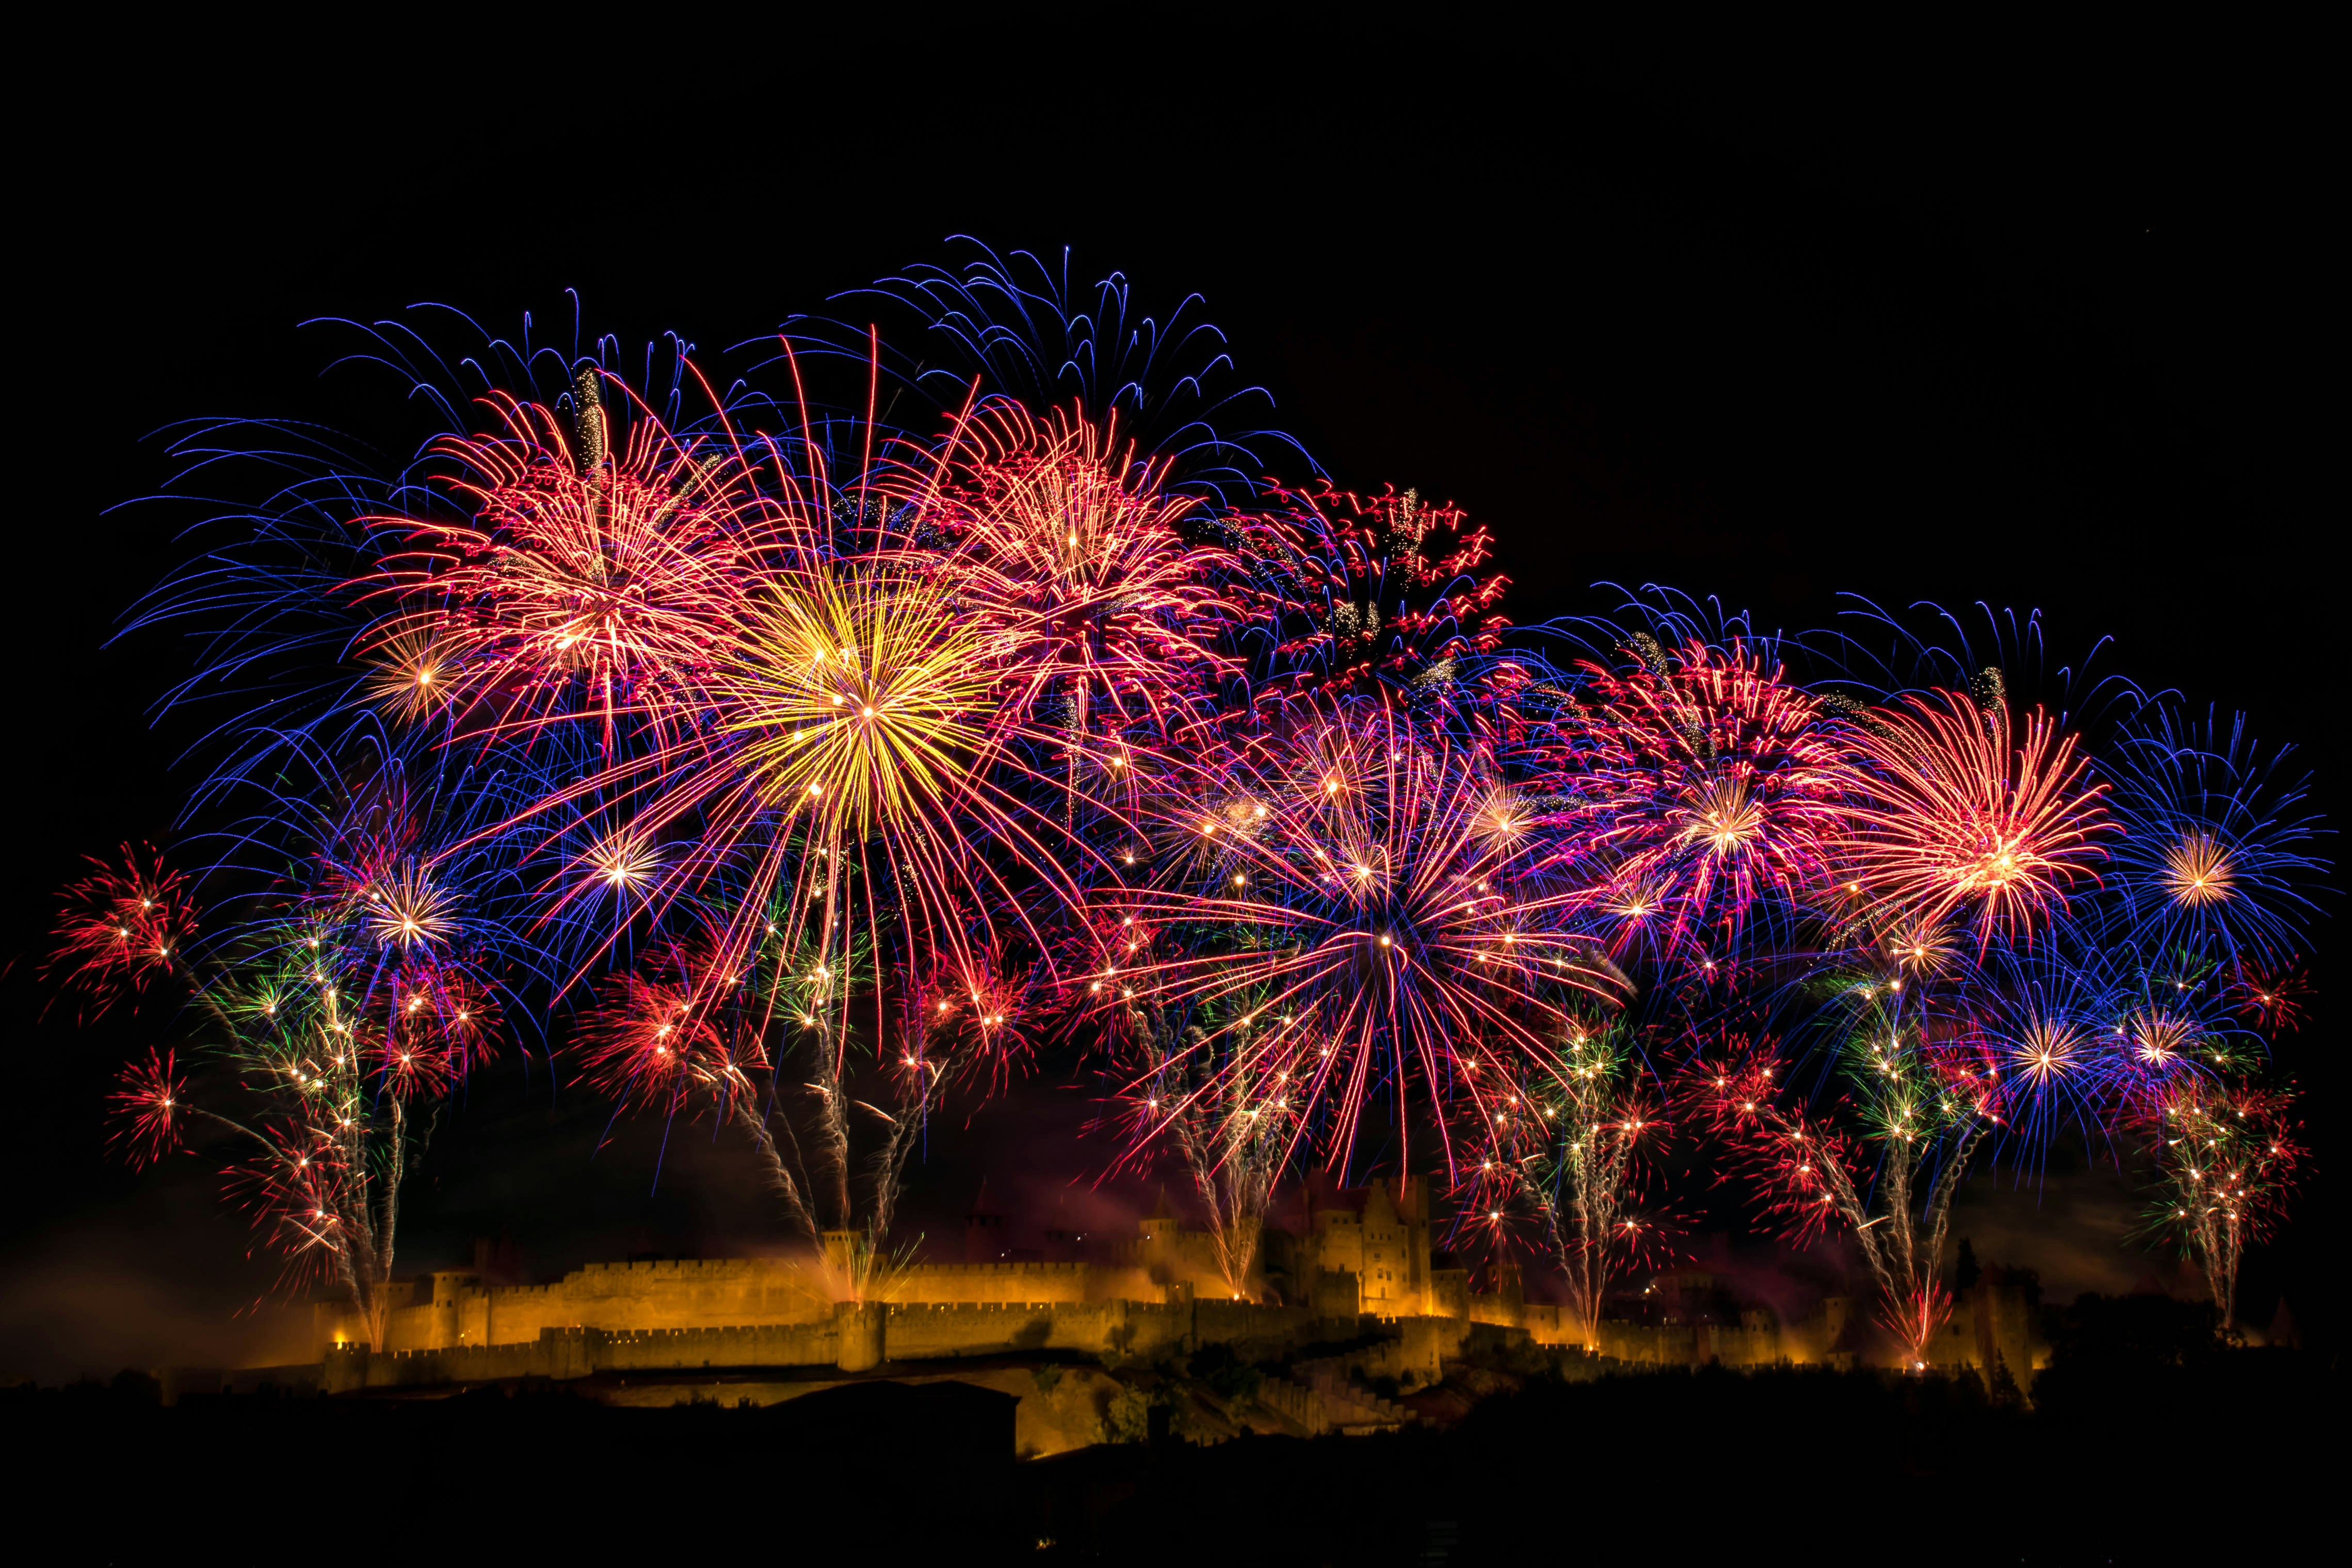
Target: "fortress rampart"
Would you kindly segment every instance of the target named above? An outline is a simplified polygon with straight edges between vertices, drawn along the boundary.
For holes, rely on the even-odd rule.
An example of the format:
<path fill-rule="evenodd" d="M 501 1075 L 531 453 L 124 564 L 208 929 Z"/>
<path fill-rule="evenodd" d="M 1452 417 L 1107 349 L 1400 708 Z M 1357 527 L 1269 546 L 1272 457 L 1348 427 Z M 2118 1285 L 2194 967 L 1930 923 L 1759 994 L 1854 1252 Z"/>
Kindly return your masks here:
<path fill-rule="evenodd" d="M 381 1354 L 348 1342 L 326 1349 L 322 1383 L 329 1392 L 428 1386 L 536 1377 L 567 1379 L 610 1372 L 803 1367 L 865 1370 L 883 1361 L 930 1361 L 1044 1351 L 1147 1361 L 1218 1343 L 1268 1358 L 1321 1337 L 1355 1333 L 1359 1323 L 1329 1323 L 1305 1309 L 1188 1300 L 1153 1304 L 1122 1300 L 1088 1303 L 837 1303 L 824 1319 L 803 1323 L 639 1330 L 546 1326 L 529 1341 L 396 1349 Z"/>
<path fill-rule="evenodd" d="M 1612 1316 L 1592 1333 L 1559 1306 L 1527 1302 L 1507 1269 L 1492 1292 L 1473 1291 L 1465 1270 L 1433 1266 L 1426 1187 L 1414 1182 L 1395 1197 L 1379 1184 L 1357 1195 L 1324 1193 L 1300 1236 L 1269 1228 L 1261 1253 L 1265 1268 L 1239 1292 L 1217 1271 L 1211 1240 L 1162 1213 L 1142 1222 L 1140 1239 L 1112 1248 L 1107 1261 L 978 1260 L 889 1271 L 866 1301 L 847 1301 L 841 1274 L 822 1258 L 645 1260 L 585 1265 L 546 1285 L 486 1284 L 480 1270 L 438 1270 L 389 1312 L 385 1346 L 376 1351 L 341 1305 L 315 1308 L 316 1344 L 329 1388 L 387 1388 L 635 1370 L 775 1367 L 867 1371 L 886 1362 L 1060 1353 L 1114 1361 L 1149 1361 L 1216 1343 L 1265 1362 L 1309 1343 L 1380 1333 L 1395 1339 L 1393 1375 L 1432 1376 L 1471 1339 L 1591 1348 L 1623 1364 L 1754 1365 L 1857 1360 L 1864 1345 L 1850 1301 L 1831 1297 L 1817 1318 L 1786 1324 L 1769 1311 L 1736 1302 L 1716 1277 L 1699 1272 L 1656 1276 L 1628 1320 Z M 2028 1298 L 2018 1281 L 1991 1270 L 1958 1296 L 1933 1359 L 2028 1379 L 2042 1359 Z"/>

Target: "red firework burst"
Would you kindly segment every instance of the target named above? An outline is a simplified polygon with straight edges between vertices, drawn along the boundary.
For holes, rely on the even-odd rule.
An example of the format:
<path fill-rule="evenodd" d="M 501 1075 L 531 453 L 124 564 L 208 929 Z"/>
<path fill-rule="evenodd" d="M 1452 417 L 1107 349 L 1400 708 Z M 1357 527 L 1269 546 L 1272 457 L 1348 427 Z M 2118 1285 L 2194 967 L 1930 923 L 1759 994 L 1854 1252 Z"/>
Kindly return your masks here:
<path fill-rule="evenodd" d="M 133 1166 L 143 1166 L 181 1147 L 180 1127 L 186 1112 L 185 1081 L 176 1071 L 175 1052 L 150 1051 L 145 1061 L 128 1064 L 118 1076 L 122 1087 L 110 1096 L 116 1112 L 125 1121 L 113 1140 L 124 1145 Z"/>
<path fill-rule="evenodd" d="M 1731 1148 L 1790 1239 L 1802 1242 L 1844 1218 L 1840 1203 L 1858 1186 L 1867 1188 L 1867 1168 L 1853 1140 L 1834 1127 L 1783 1103 L 1780 1066 L 1770 1046 L 1735 1037 L 1715 1060 L 1696 1062 L 1682 1079 L 1680 1098 L 1706 1120 L 1716 1136 Z"/>
<path fill-rule="evenodd" d="M 2021 744 L 2015 742 L 2005 706 L 1983 710 L 1966 695 L 1940 692 L 1935 701 L 1916 697 L 1857 727 L 1856 743 L 1870 775 L 1865 795 L 1850 810 L 1853 828 L 1848 848 L 1853 874 L 1879 919 L 1935 920 L 1963 906 L 1974 907 L 1981 942 L 2000 928 L 2021 934 L 2061 905 L 2065 886 L 2092 874 L 2087 862 L 2104 856 L 2094 839 L 2105 828 L 2100 786 L 2079 787 L 2086 764 L 2075 755 L 2075 737 L 2058 737 L 2054 723 L 2038 709 L 2028 717 Z"/>
<path fill-rule="evenodd" d="M 726 1037 L 711 1017 L 713 986 L 694 986 L 691 959 L 677 955 L 654 967 L 678 978 L 651 978 L 632 972 L 614 978 L 579 1031 L 584 1080 L 600 1092 L 622 1103 L 667 1113 L 697 1095 L 709 1095 L 722 1108 L 751 1086 Z"/>
<path fill-rule="evenodd" d="M 2312 989 L 2302 965 L 2266 967 L 2240 965 L 2231 971 L 2224 997 L 2233 1011 L 2272 1034 L 2293 1033 L 2299 1030 Z"/>
<path fill-rule="evenodd" d="M 125 997 L 134 998 L 158 977 L 173 973 L 198 925 L 185 877 L 165 867 L 155 849 L 125 843 L 114 862 L 89 858 L 92 873 L 67 886 L 61 897 L 62 914 L 55 931 L 57 941 L 44 972 L 83 998 L 92 1017 Z"/>
<path fill-rule="evenodd" d="M 581 373 L 574 421 L 541 405 L 499 396 L 490 401 L 503 429 L 496 434 L 446 438 L 438 448 L 457 468 L 448 486 L 470 515 L 465 524 L 379 517 L 377 526 L 404 532 L 412 543 L 361 588 L 400 601 L 374 636 L 379 694 L 412 713 L 495 699 L 498 717 L 547 714 L 571 697 L 608 719 L 622 710 L 664 717 L 709 664 L 756 552 L 749 520 L 761 512 L 751 465 L 734 450 L 681 442 L 646 407 L 636 405 L 622 451 L 610 450 L 599 371 Z"/>
<path fill-rule="evenodd" d="M 901 1030 L 896 1063 L 903 1072 L 941 1073 L 952 1066 L 983 1075 L 999 1086 L 1027 1059 L 1039 1010 L 1032 975 L 1011 965 L 998 950 L 966 957 L 939 954 L 928 979 L 908 993 L 906 1027 Z"/>
<path fill-rule="evenodd" d="M 256 1134 L 265 1147 L 257 1156 L 225 1172 L 229 1193 L 247 1209 L 252 1224 L 286 1260 L 287 1282 L 321 1277 L 336 1270 L 352 1244 L 344 1215 L 355 1201 L 363 1201 L 364 1177 L 355 1177 L 341 1144 L 331 1131 L 306 1124 L 264 1124 Z"/>
<path fill-rule="evenodd" d="M 368 1053 L 372 1066 L 393 1094 L 404 1100 L 440 1093 L 452 1081 L 456 1069 L 449 1052 L 431 1038 L 416 1038 L 394 1032 L 387 1035 Z"/>
<path fill-rule="evenodd" d="M 1115 419 L 1101 425 L 1059 410 L 1042 424 L 1018 407 L 999 404 L 961 427 L 943 475 L 916 497 L 920 524 L 953 542 L 941 565 L 956 580 L 959 597 L 993 631 L 1015 711 L 1033 715 L 1043 700 L 1068 704 L 1067 728 L 1082 737 L 1107 724 L 1113 731 L 1141 721 L 1165 731 L 1171 708 L 1181 708 L 1232 661 L 1217 648 L 1235 609 L 1216 586 L 1236 565 L 1222 549 L 1187 542 L 1182 528 L 1197 499 L 1163 489 L 1168 464 L 1142 462 L 1118 437 Z"/>

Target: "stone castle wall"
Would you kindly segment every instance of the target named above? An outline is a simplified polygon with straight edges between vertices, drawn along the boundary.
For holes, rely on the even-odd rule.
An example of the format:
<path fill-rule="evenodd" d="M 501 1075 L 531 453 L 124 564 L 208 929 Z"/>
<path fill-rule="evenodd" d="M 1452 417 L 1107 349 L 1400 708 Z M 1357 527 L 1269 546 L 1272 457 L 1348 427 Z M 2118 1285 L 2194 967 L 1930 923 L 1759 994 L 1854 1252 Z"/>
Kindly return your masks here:
<path fill-rule="evenodd" d="M 529 1341 L 393 1350 L 381 1355 L 350 1343 L 330 1347 L 323 1356 L 323 1383 L 330 1392 L 490 1382 L 526 1377 L 574 1378 L 607 1372 L 768 1367 L 834 1367 L 863 1371 L 884 1361 L 925 1361 L 1046 1351 L 1146 1362 L 1216 1343 L 1268 1358 L 1326 1335 L 1353 1333 L 1358 1323 L 1327 1324 L 1308 1311 L 1221 1301 L 1149 1303 L 1118 1300 L 1102 1302 L 838 1304 L 822 1320 L 800 1323 L 640 1330 L 546 1326 Z"/>
<path fill-rule="evenodd" d="M 386 1349 L 393 1353 L 526 1343 L 550 1329 L 593 1328 L 612 1332 L 811 1324 L 829 1319 L 835 1293 L 822 1269 L 784 1260 L 689 1260 L 590 1264 L 546 1286 L 482 1286 L 472 1274 L 452 1270 L 435 1276 L 432 1300 L 394 1309 L 388 1318 Z M 908 1268 L 890 1277 L 880 1298 L 887 1302 L 981 1305 L 1073 1305 L 1118 1301 L 1160 1301 L 1169 1293 L 1141 1268 L 1084 1263 L 994 1262 Z M 314 1312 L 314 1333 L 320 1353 L 366 1338 L 356 1319 L 340 1305 L 322 1305 Z"/>
<path fill-rule="evenodd" d="M 853 1307 L 836 1275 L 818 1258 L 591 1263 L 546 1286 L 486 1286 L 473 1270 L 440 1270 L 389 1313 L 384 1352 L 369 1356 L 357 1321 L 337 1306 L 314 1309 L 319 1354 L 368 1367 L 352 1386 L 394 1386 L 648 1367 L 836 1366 L 861 1371 L 879 1364 L 1045 1351 L 1138 1361 L 1213 1343 L 1266 1360 L 1318 1338 L 1346 1337 L 1362 1317 L 1422 1327 L 1401 1354 L 1418 1371 L 1440 1343 L 1458 1347 L 1473 1328 L 1553 1346 L 1584 1343 L 1583 1326 L 1557 1306 L 1526 1302 L 1510 1270 L 1495 1292 L 1473 1292 L 1464 1270 L 1433 1267 L 1427 1186 L 1415 1180 L 1393 1195 L 1381 1183 L 1363 1190 L 1360 1207 L 1318 1206 L 1303 1235 L 1268 1230 L 1265 1248 L 1296 1305 L 1265 1307 L 1234 1294 L 1216 1269 L 1212 1239 L 1156 1215 L 1106 1262 L 987 1261 L 908 1267 L 887 1274 L 867 1304 Z M 1704 1320 L 1603 1322 L 1594 1339 L 1599 1354 L 1630 1364 L 1751 1365 L 1855 1359 L 1859 1353 L 1851 1301 L 1832 1297 L 1816 1320 L 1782 1325 L 1769 1312 L 1745 1311 L 1738 1324 Z M 1961 1296 L 1932 1354 L 1938 1364 L 2006 1367 L 2022 1382 L 2042 1361 L 2029 1300 L 2017 1281 L 1992 1270 Z M 1671 1289 L 1715 1287 L 1702 1275 L 1660 1277 Z"/>

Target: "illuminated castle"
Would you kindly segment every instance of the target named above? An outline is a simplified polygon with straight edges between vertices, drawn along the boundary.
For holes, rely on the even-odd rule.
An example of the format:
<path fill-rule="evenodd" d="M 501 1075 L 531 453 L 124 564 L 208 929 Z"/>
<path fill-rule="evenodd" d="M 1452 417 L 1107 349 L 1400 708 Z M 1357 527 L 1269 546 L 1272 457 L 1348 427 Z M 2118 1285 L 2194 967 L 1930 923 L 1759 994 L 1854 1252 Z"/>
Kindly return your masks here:
<path fill-rule="evenodd" d="M 684 1334 L 729 1336 L 667 1352 L 678 1364 L 870 1367 L 879 1362 L 1052 1348 L 1135 1358 L 1205 1343 L 1309 1343 L 1330 1320 L 1440 1320 L 1509 1326 L 1543 1343 L 1559 1341 L 1558 1309 L 1525 1306 L 1514 1286 L 1498 1295 L 1474 1295 L 1464 1270 L 1434 1267 L 1428 1184 L 1416 1176 L 1398 1189 L 1383 1182 L 1355 1190 L 1309 1186 L 1299 1236 L 1271 1227 L 1244 1291 L 1233 1291 L 1219 1267 L 1213 1238 L 1183 1227 L 1163 1204 L 1131 1239 L 1088 1250 L 1075 1239 L 1049 1232 L 1047 1257 L 1012 1259 L 1000 1245 L 1001 1220 L 981 1212 L 968 1220 L 965 1261 L 887 1270 L 863 1292 L 849 1289 L 856 1235 L 829 1233 L 820 1257 L 592 1263 L 549 1285 L 499 1284 L 494 1267 L 441 1270 L 408 1287 L 389 1313 L 383 1354 L 372 1354 L 358 1321 L 340 1303 L 313 1309 L 320 1354 L 344 1364 L 343 1385 L 467 1381 L 509 1361 L 532 1371 L 547 1355 L 571 1366 L 571 1353 L 536 1348 L 575 1338 L 584 1344 Z"/>
<path fill-rule="evenodd" d="M 576 1377 L 602 1372 L 763 1367 L 868 1371 L 882 1364 L 1056 1351 L 1117 1362 L 1146 1362 L 1220 1343 L 1250 1359 L 1275 1360 L 1304 1345 L 1370 1334 L 1384 1339 L 1381 1375 L 1427 1383 L 1471 1340 L 1548 1347 L 1580 1346 L 1627 1363 L 1756 1364 L 1855 1360 L 1861 1343 L 1848 1302 L 1832 1297 L 1813 1322 L 1783 1325 L 1768 1309 L 1734 1302 L 1710 1274 L 1663 1274 L 1588 1337 L 1555 1306 L 1524 1301 L 1515 1271 L 1503 1270 L 1486 1292 L 1435 1249 L 1428 1183 L 1417 1177 L 1349 1190 L 1310 1182 L 1296 1211 L 1298 1231 L 1268 1226 L 1251 1276 L 1238 1292 L 1224 1279 L 1212 1236 L 1185 1228 L 1162 1203 L 1131 1239 L 1102 1244 L 1049 1230 L 1044 1256 L 1012 1256 L 998 1217 L 980 1211 L 968 1218 L 964 1261 L 887 1270 L 854 1291 L 856 1234 L 828 1233 L 821 1255 L 798 1259 L 681 1260 L 589 1264 L 548 1285 L 500 1283 L 497 1258 L 481 1252 L 475 1268 L 440 1270 L 409 1287 L 389 1314 L 385 1346 L 374 1350 L 347 1308 L 321 1303 L 313 1310 L 317 1346 L 330 1389 L 446 1385 L 523 1376 Z M 1961 1298 L 1936 1359 L 1950 1364 L 2006 1365 L 2021 1377 L 2041 1361 L 2023 1295 L 1994 1270 Z"/>

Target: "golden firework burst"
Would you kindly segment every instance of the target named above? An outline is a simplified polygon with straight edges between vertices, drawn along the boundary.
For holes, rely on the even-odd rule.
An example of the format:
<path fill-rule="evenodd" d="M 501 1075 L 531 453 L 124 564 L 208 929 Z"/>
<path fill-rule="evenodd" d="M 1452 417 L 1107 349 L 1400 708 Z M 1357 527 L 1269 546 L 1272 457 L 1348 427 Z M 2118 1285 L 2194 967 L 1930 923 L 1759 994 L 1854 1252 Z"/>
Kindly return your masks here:
<path fill-rule="evenodd" d="M 761 794 L 774 806 L 804 807 L 862 835 L 877 822 L 898 825 L 962 794 L 987 750 L 993 704 L 986 635 L 956 612 L 941 584 L 908 570 L 879 570 L 838 579 L 813 574 L 782 586 L 756 605 L 718 682 L 727 729 L 745 740 L 747 765 Z"/>
<path fill-rule="evenodd" d="M 2078 1070 L 2084 1044 L 2080 1028 L 2067 1021 L 2036 1019 L 2031 1021 L 2013 1043 L 2011 1056 L 2017 1071 L 2032 1082 L 2045 1084 L 2069 1078 Z"/>
<path fill-rule="evenodd" d="M 2176 904 L 2200 905 L 2225 901 L 2232 895 L 2236 873 L 2227 852 L 2210 833 L 2189 832 L 2165 852 L 2164 886 Z"/>
<path fill-rule="evenodd" d="M 1678 838 L 1681 842 L 1703 844 L 1710 854 L 1730 855 L 1762 837 L 1766 820 L 1763 806 L 1753 798 L 1745 781 L 1736 777 L 1714 781 L 1696 792 Z"/>

